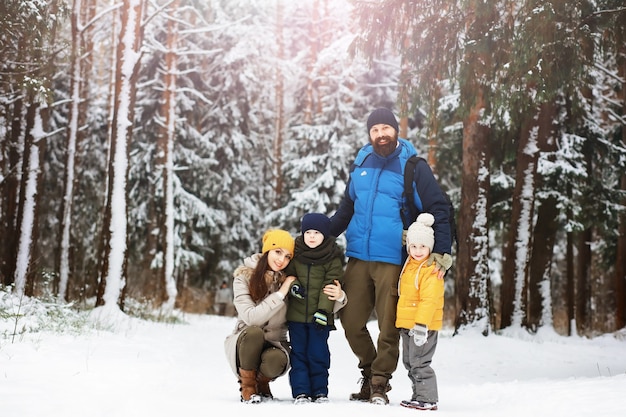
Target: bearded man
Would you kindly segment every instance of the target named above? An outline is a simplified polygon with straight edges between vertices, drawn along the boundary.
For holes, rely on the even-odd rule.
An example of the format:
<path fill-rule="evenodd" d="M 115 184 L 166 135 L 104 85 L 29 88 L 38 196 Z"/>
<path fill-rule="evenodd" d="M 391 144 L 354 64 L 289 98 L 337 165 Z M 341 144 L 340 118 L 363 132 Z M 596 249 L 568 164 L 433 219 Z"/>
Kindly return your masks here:
<path fill-rule="evenodd" d="M 398 137 L 399 130 L 395 115 L 387 108 L 378 108 L 371 113 L 366 121 L 370 142 L 360 149 L 350 169 L 350 176 L 339 208 L 331 218 L 331 234 L 338 236 L 345 231 L 347 245 L 346 255 L 349 259 L 345 270 L 343 287 L 350 301 L 339 313 L 340 320 L 350 347 L 358 359 L 361 372 L 361 387 L 359 392 L 351 394 L 350 400 L 368 401 L 375 404 L 389 404 L 387 393 L 391 388 L 389 381 L 397 366 L 399 355 L 399 331 L 395 326 L 398 295 L 397 285 L 404 257 L 403 224 L 401 213 L 404 201 L 404 168 L 408 159 L 417 153 L 415 147 L 407 140 Z M 414 176 L 414 201 L 421 202 L 422 210 L 434 215 L 435 244 L 432 253 L 451 254 L 451 239 L 449 225 L 449 205 L 428 164 L 416 164 Z M 377 316 L 379 332 L 376 347 L 366 325 L 373 312 Z"/>

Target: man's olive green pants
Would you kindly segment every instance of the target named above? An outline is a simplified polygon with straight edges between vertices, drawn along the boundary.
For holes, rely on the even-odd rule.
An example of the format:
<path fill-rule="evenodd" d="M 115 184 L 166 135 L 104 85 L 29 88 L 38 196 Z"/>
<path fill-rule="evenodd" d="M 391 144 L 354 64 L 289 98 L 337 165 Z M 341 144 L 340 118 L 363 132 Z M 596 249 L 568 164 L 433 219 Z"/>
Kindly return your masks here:
<path fill-rule="evenodd" d="M 345 307 L 338 313 L 349 345 L 359 361 L 359 367 L 364 377 L 380 376 L 390 379 L 397 366 L 399 357 L 399 330 L 395 327 L 396 311 L 398 296 L 397 286 L 402 266 L 379 262 L 368 262 L 352 258 L 348 262 L 344 275 L 343 288 L 347 295 L 348 301 Z M 372 315 L 374 311 L 378 321 L 379 335 L 375 346 L 370 333 L 367 328 L 367 324 Z"/>

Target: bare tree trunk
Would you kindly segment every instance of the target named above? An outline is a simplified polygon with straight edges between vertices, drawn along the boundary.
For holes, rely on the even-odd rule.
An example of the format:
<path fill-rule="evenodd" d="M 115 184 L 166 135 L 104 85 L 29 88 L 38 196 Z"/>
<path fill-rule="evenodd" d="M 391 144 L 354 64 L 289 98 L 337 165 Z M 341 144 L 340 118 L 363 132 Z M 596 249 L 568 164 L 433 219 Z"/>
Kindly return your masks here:
<path fill-rule="evenodd" d="M 488 41 L 484 36 L 491 25 L 495 16 L 493 6 L 479 1 L 470 1 L 468 5 L 466 27 L 469 41 L 473 46 L 466 49 L 464 60 L 469 74 L 461 89 L 462 99 L 468 109 L 468 114 L 463 123 L 462 184 L 460 207 L 458 219 L 458 249 L 455 273 L 456 320 L 455 326 L 457 330 L 465 325 L 471 325 L 480 329 L 485 336 L 492 329 L 491 318 L 490 285 L 488 264 L 489 246 L 488 231 L 490 178 L 489 128 L 482 119 L 482 114 L 488 109 L 487 92 L 489 88 L 485 84 L 489 78 L 491 62 Z"/>
<path fill-rule="evenodd" d="M 619 233 L 617 245 L 617 254 L 615 264 L 615 275 L 614 279 L 615 297 L 615 305 L 616 329 L 623 329 L 626 325 L 626 214 L 622 213 L 619 218 Z M 626 43 L 622 37 L 618 66 L 618 73 L 621 80 L 626 80 Z M 626 82 L 622 82 L 622 87 L 619 95 L 622 105 L 622 115 L 626 114 Z M 621 136 L 622 146 L 626 146 L 626 126 L 622 125 L 621 132 Z M 626 176 L 622 176 L 621 181 L 621 190 L 626 190 Z M 626 205 L 626 197 L 621 202 L 622 205 Z M 623 36 L 625 34 L 626 27 L 622 29 Z"/>
<path fill-rule="evenodd" d="M 283 187 L 282 164 L 283 131 L 284 125 L 284 83 L 282 71 L 279 65 L 276 66 L 276 112 L 275 135 L 273 146 L 273 159 L 274 195 L 272 207 L 275 210 L 281 206 Z M 279 0 L 276 6 L 276 28 L 277 50 L 277 59 L 281 61 L 284 57 L 283 24 L 283 11 L 282 2 Z"/>
<path fill-rule="evenodd" d="M 577 234 L 575 244 L 577 251 L 575 264 L 575 318 L 578 334 L 586 334 L 592 325 L 591 309 L 592 301 L 592 266 L 593 258 L 591 249 L 591 245 L 593 237 L 593 228 L 589 226 L 581 232 Z M 595 171 L 594 160 L 592 153 L 595 150 L 588 146 L 583 151 L 585 154 L 585 169 L 587 173 L 588 183 L 582 188 L 591 189 L 590 183 Z M 582 38 L 581 47 L 585 55 L 588 62 L 593 62 L 595 48 L 593 43 L 587 38 Z M 585 98 L 589 107 L 592 108 L 594 99 L 592 88 L 586 86 L 582 89 L 581 93 Z M 584 132 L 588 131 L 587 127 L 583 127 L 584 123 L 581 123 L 580 129 Z M 587 224 L 594 221 L 592 219 L 588 219 Z M 590 4 L 585 4 L 585 6 L 590 6 Z"/>
<path fill-rule="evenodd" d="M 431 95 L 431 102 L 429 108 L 431 113 L 429 117 L 428 141 L 429 145 L 428 150 L 428 161 L 437 176 L 438 167 L 435 161 L 436 141 L 437 134 L 439 133 L 440 127 L 440 121 L 438 116 L 437 118 L 438 109 L 439 105 L 438 104 L 441 97 L 441 90 L 437 85 Z M 439 79 L 439 73 L 435 76 Z"/>
<path fill-rule="evenodd" d="M 615 274 L 614 278 L 615 296 L 615 323 L 616 329 L 623 329 L 626 325 L 626 214 L 622 213 L 619 220 L 619 235 L 617 245 L 617 254 L 615 264 Z M 622 176 L 621 183 L 621 189 L 626 191 L 626 176 Z M 623 144 L 626 144 L 626 129 L 622 129 Z M 626 206 L 626 199 L 622 199 L 622 204 Z"/>
<path fill-rule="evenodd" d="M 466 325 L 477 325 L 486 336 L 491 328 L 490 298 L 489 293 L 490 283 L 489 279 L 488 256 L 489 249 L 487 220 L 489 207 L 488 198 L 490 185 L 489 166 L 489 148 L 488 144 L 489 128 L 480 122 L 480 116 L 485 106 L 483 91 L 479 89 L 475 97 L 475 105 L 464 122 L 463 137 L 462 188 L 458 222 L 458 231 L 459 249 L 456 257 L 455 276 L 456 318 L 455 326 L 456 330 Z"/>
<path fill-rule="evenodd" d="M 29 92 L 28 97 L 29 102 L 26 113 L 25 126 L 24 152 L 23 157 L 17 216 L 17 230 L 19 236 L 15 261 L 15 292 L 19 295 L 32 296 L 34 286 L 33 277 L 30 273 L 34 244 L 36 236 L 37 209 L 37 201 L 40 178 L 40 147 L 45 142 L 42 138 L 43 129 L 38 100 L 34 92 Z"/>
<path fill-rule="evenodd" d="M 400 117 L 399 126 L 399 131 L 398 133 L 399 137 L 406 138 L 408 137 L 408 122 L 409 104 L 410 98 L 408 88 L 411 84 L 410 79 L 410 64 L 409 59 L 406 54 L 402 54 L 401 59 L 401 70 L 398 88 L 399 88 L 399 104 L 400 108 L 399 113 Z M 407 49 L 410 40 L 407 34 L 403 41 L 403 47 Z M 428 158 L 427 160 L 431 167 L 435 166 L 435 161 Z M 437 119 L 435 116 L 433 119 Z"/>
<path fill-rule="evenodd" d="M 7 159 L 6 172 L 2 184 L 2 200 L 3 204 L 1 220 L 2 244 L 2 258 L 0 262 L 0 277 L 4 286 L 9 286 L 14 283 L 18 241 L 18 229 L 17 225 L 20 182 L 21 178 L 20 174 L 23 157 L 23 131 L 22 127 L 24 106 L 24 96 L 16 99 L 14 103 L 10 133 L 7 139 Z"/>
<path fill-rule="evenodd" d="M 552 325 L 551 301 L 548 290 L 542 288 L 544 284 L 549 288 L 550 282 L 550 272 L 554 247 L 558 225 L 557 221 L 558 211 L 556 198 L 550 197 L 540 202 L 537 212 L 537 219 L 532 236 L 532 249 L 529 264 L 528 306 L 526 320 L 526 327 L 535 332 L 540 325 Z M 552 152 L 556 150 L 557 133 L 553 122 L 557 114 L 557 104 L 543 104 L 540 111 L 537 142 L 540 152 Z M 542 179 L 537 176 L 536 183 L 540 183 Z M 544 321 L 549 318 L 549 322 Z"/>
<path fill-rule="evenodd" d="M 64 293 L 58 290 L 59 296 L 64 295 L 67 300 L 77 300 L 84 301 L 88 298 L 94 297 L 97 286 L 97 268 L 92 250 L 88 251 L 86 246 L 93 247 L 98 247 L 97 243 L 100 236 L 98 224 L 94 227 L 94 237 L 90 243 L 74 238 L 71 232 L 74 226 L 73 208 L 75 204 L 76 193 L 75 191 L 71 201 L 72 209 L 68 210 L 72 226 L 69 227 L 68 263 L 67 289 Z M 79 184 L 76 175 L 81 164 L 80 157 L 84 143 L 86 129 L 84 129 L 89 111 L 92 93 L 92 79 L 94 59 L 94 31 L 92 25 L 85 27 L 80 26 L 79 46 L 81 51 L 80 62 L 81 67 L 77 109 L 78 113 L 76 139 L 74 178 L 74 186 Z M 96 0 L 81 0 L 80 16 L 76 22 L 93 22 L 97 11 Z M 107 54 L 102 54 L 101 59 L 105 59 Z M 58 264 L 60 266 L 60 255 L 57 255 L 59 259 Z"/>
<path fill-rule="evenodd" d="M 168 19 L 166 64 L 165 85 L 162 113 L 165 119 L 159 143 L 160 147 L 160 152 L 163 156 L 162 166 L 163 190 L 163 203 L 164 222 L 162 235 L 163 265 L 161 279 L 163 288 L 162 295 L 166 310 L 173 310 L 176 299 L 177 290 L 174 275 L 174 188 L 173 183 L 174 169 L 173 152 L 176 130 L 176 74 L 177 62 L 176 55 L 177 33 L 178 26 L 174 19 Z M 173 11 L 178 8 L 179 1 L 175 0 L 171 6 Z"/>
<path fill-rule="evenodd" d="M 66 160 L 64 170 L 64 189 L 61 210 L 58 259 L 58 274 L 54 291 L 58 298 L 62 300 L 67 300 L 67 291 L 70 273 L 70 241 L 72 222 L 72 212 L 74 196 L 76 153 L 79 141 L 81 112 L 79 110 L 83 80 L 82 57 L 83 52 L 81 39 L 82 35 L 80 19 L 82 15 L 81 0 L 74 0 L 71 16 L 71 31 L 72 47 L 70 73 L 71 80 L 70 85 L 70 94 L 71 100 L 70 111 L 66 142 Z"/>
<path fill-rule="evenodd" d="M 102 223 L 98 240 L 97 279 L 98 284 L 96 291 L 96 305 L 99 305 L 100 300 L 104 293 L 104 289 L 106 285 L 106 274 L 109 267 L 104 265 L 106 259 L 108 259 L 108 253 L 106 248 L 108 244 L 108 229 L 110 225 L 110 219 L 108 219 L 107 214 L 110 210 L 109 205 L 109 182 L 112 153 L 113 128 L 114 124 L 113 116 L 115 113 L 117 94 L 116 96 L 118 75 L 118 56 L 123 46 L 116 39 L 116 27 L 119 19 L 115 18 L 112 21 L 113 27 L 111 33 L 111 60 L 114 64 L 110 73 L 108 97 L 109 101 L 108 114 L 110 114 L 109 121 L 107 126 L 108 138 L 108 143 L 106 159 L 107 172 L 105 177 L 106 181 L 105 188 L 107 192 L 104 196 L 104 200 L 102 205 L 103 211 L 101 215 Z M 122 14 L 121 10 L 114 13 Z"/>
<path fill-rule="evenodd" d="M 526 324 L 530 330 L 535 331 L 542 325 L 548 325 L 552 324 L 552 320 L 546 323 L 545 319 L 552 316 L 550 309 L 551 305 L 550 299 L 546 300 L 543 296 L 548 294 L 547 289 L 543 289 L 543 284 L 550 285 L 550 274 L 552 262 L 552 257 L 558 228 L 558 224 L 555 220 L 558 215 L 557 201 L 555 197 L 550 197 L 542 201 L 537 211 L 537 221 L 533 231 L 532 254 L 529 267 L 529 301 Z"/>
<path fill-rule="evenodd" d="M 116 64 L 116 75 L 111 136 L 111 150 L 108 172 L 108 187 L 103 232 L 105 245 L 103 254 L 101 275 L 96 302 L 96 307 L 115 304 L 123 308 L 123 299 L 126 276 L 127 254 L 127 188 L 129 147 L 132 136 L 132 128 L 134 117 L 134 104 L 136 96 L 136 82 L 140 59 L 139 50 L 143 38 L 141 28 L 143 1 L 124 0 L 121 12 L 122 21 Z"/>
<path fill-rule="evenodd" d="M 567 270 L 566 273 L 566 278 L 567 318 L 567 335 L 571 336 L 573 331 L 575 330 L 572 326 L 576 317 L 575 316 L 575 312 L 576 298 L 574 290 L 576 283 L 574 275 L 574 232 L 567 232 L 567 245 L 565 253 L 565 261 Z M 571 209 L 567 209 L 567 220 L 568 222 L 572 220 L 573 216 Z M 569 186 L 567 192 L 567 198 L 571 200 L 572 196 L 571 186 Z"/>
<path fill-rule="evenodd" d="M 318 0 L 315 0 L 311 10 L 313 14 L 309 22 L 308 28 L 311 41 L 309 44 L 309 54 L 307 58 L 307 74 L 305 102 L 303 112 L 304 113 L 303 122 L 309 125 L 313 123 L 313 116 L 316 110 L 315 107 L 315 99 L 314 95 L 315 91 L 313 76 L 313 73 L 315 64 L 319 50 L 321 40 L 319 31 L 317 30 L 319 27 L 320 21 Z"/>
<path fill-rule="evenodd" d="M 38 259 L 38 248 L 36 244 L 38 236 L 39 202 L 41 198 L 42 167 L 46 144 L 46 132 L 49 122 L 49 110 L 46 96 L 42 91 L 50 91 L 52 76 L 55 72 L 52 54 L 48 53 L 49 47 L 55 44 L 57 22 L 53 22 L 48 33 L 44 38 L 41 47 L 37 47 L 32 53 L 31 57 L 38 65 L 32 78 L 41 82 L 41 86 L 31 86 L 26 94 L 27 98 L 27 104 L 24 134 L 24 151 L 22 163 L 22 178 L 20 182 L 20 195 L 18 201 L 17 222 L 19 238 L 15 262 L 15 289 L 17 294 L 34 295 L 36 271 L 33 265 Z M 52 16 L 59 10 L 57 2 L 50 2 L 49 11 Z"/>
<path fill-rule="evenodd" d="M 535 119 L 536 114 L 534 113 L 526 116 L 525 122 L 523 122 L 517 152 L 517 158 L 515 186 L 512 198 L 512 209 L 510 227 L 505 251 L 501 292 L 501 315 L 500 328 L 505 328 L 511 326 L 521 326 L 525 320 L 525 311 L 527 304 L 528 272 L 528 264 L 531 240 L 530 235 L 533 217 L 538 155 L 536 140 L 537 123 Z"/>
<path fill-rule="evenodd" d="M 591 281 L 591 271 L 592 261 L 591 244 L 593 237 L 591 228 L 587 228 L 579 234 L 576 244 L 577 248 L 576 267 L 576 291 L 575 314 L 576 323 L 578 334 L 585 334 L 590 327 L 591 323 Z M 588 166 L 587 171 L 591 173 L 591 161 L 587 160 Z"/>

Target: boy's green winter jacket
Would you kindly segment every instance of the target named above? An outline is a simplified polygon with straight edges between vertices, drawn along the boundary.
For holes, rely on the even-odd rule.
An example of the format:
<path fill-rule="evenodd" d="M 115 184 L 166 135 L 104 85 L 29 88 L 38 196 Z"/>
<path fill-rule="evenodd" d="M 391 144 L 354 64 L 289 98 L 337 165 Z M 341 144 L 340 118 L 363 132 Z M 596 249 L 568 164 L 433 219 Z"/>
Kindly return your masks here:
<path fill-rule="evenodd" d="M 331 236 L 327 237 L 319 247 L 312 249 L 306 246 L 301 235 L 295 239 L 295 254 L 293 259 L 284 271 L 287 276 L 294 275 L 297 279 L 294 285 L 300 285 L 306 293 L 303 299 L 297 298 L 290 294 L 287 311 L 287 321 L 304 323 L 313 322 L 313 316 L 316 311 L 321 310 L 326 311 L 328 318 L 328 325 L 334 329 L 333 315 L 335 302 L 329 299 L 322 291 L 325 285 L 333 283 L 335 279 L 342 283 L 343 271 L 344 253 L 336 243 L 336 239 Z"/>

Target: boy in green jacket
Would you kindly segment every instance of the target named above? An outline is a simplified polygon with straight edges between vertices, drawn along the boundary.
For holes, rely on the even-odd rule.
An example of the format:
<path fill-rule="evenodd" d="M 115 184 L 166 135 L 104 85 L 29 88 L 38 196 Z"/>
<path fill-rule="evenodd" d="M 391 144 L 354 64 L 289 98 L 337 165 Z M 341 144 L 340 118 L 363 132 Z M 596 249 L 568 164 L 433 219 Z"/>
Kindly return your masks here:
<path fill-rule="evenodd" d="M 340 286 L 343 274 L 344 252 L 336 243 L 336 238 L 330 235 L 330 219 L 321 213 L 308 213 L 302 218 L 301 227 L 302 234 L 296 238 L 294 259 L 290 263 L 285 271 L 287 275 L 294 275 L 297 279 L 291 287 L 287 311 L 287 321 L 291 350 L 290 358 L 291 368 L 289 375 L 292 393 L 295 405 L 312 402 L 321 403 L 328 402 L 328 379 L 330 363 L 330 353 L 328 345 L 329 331 L 335 329 L 332 315 L 346 304 L 347 298 Z"/>

